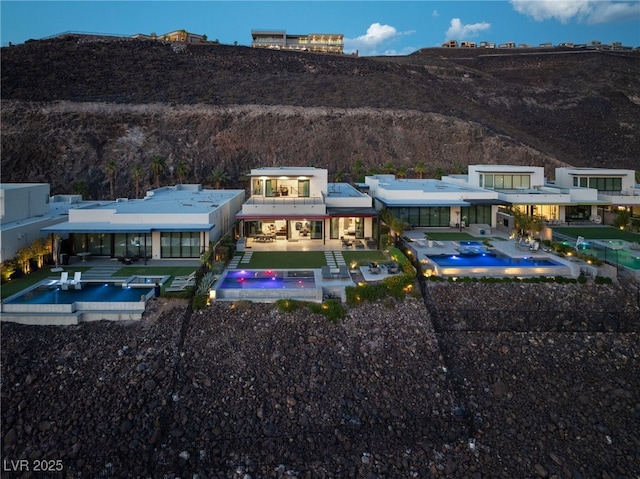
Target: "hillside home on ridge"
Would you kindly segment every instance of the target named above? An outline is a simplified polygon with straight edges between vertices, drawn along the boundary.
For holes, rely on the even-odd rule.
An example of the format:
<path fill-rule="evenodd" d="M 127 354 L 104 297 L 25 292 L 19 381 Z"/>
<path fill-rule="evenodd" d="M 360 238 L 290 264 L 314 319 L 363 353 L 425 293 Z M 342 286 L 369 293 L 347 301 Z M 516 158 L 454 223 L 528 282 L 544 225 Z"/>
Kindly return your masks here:
<path fill-rule="evenodd" d="M 377 211 L 372 208 L 371 198 L 347 183 L 329 183 L 327 170 L 313 167 L 267 167 L 252 169 L 250 173 L 251 195 L 236 218 L 240 221 L 239 230 L 242 237 L 304 241 L 316 242 L 323 245 L 327 239 L 339 239 L 343 236 L 348 235 L 358 239 L 377 237 Z"/>

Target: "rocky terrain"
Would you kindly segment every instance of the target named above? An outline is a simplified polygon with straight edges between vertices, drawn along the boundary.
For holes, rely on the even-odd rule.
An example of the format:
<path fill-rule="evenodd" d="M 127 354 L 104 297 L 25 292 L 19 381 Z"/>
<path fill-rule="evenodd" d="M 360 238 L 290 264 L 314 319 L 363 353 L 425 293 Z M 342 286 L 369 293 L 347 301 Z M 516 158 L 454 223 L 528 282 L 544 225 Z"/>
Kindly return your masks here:
<path fill-rule="evenodd" d="M 109 169 L 115 170 L 114 196 L 135 197 L 136 189 L 132 170 L 137 164 L 143 169 L 138 195 L 156 182 L 150 166 L 156 156 L 164 160 L 161 183 L 191 182 L 214 183 L 210 175 L 217 167 L 226 173 L 225 187 L 246 187 L 245 175 L 252 167 L 278 165 L 312 165 L 328 168 L 332 177 L 356 181 L 363 173 L 390 170 L 418 176 L 415 166 L 424 161 L 427 175 L 465 170 L 466 165 L 476 163 L 530 164 L 544 166 L 551 177 L 556 166 L 600 166 L 636 168 L 640 150 L 640 53 L 524 50 L 487 54 L 486 50 L 425 49 L 405 57 L 358 58 L 271 51 L 221 45 L 195 46 L 134 40 L 71 36 L 2 48 L 2 134 L 1 155 L 3 181 L 50 182 L 53 193 L 81 192 L 88 198 L 105 199 L 111 196 Z"/>
<path fill-rule="evenodd" d="M 351 309 L 338 325 L 304 310 L 284 314 L 269 304 L 219 303 L 194 313 L 184 304 L 163 298 L 151 302 L 143 320 L 135 323 L 89 323 L 71 327 L 31 327 L 2 323 L 2 459 L 61 459 L 65 477 L 254 478 L 396 478 L 400 477 L 495 478 L 553 477 L 560 478 L 635 478 L 640 467 L 640 380 L 638 328 L 628 332 L 593 331 L 585 332 L 541 331 L 509 332 L 439 331 L 433 328 L 432 312 L 468 307 L 468 298 L 474 293 L 477 310 L 496 310 L 506 298 L 520 298 L 510 309 L 527 308 L 536 301 L 596 311 L 604 298 L 625 316 L 638 318 L 640 310 L 634 293 L 623 286 L 430 284 L 428 310 L 421 299 L 390 300 Z"/>

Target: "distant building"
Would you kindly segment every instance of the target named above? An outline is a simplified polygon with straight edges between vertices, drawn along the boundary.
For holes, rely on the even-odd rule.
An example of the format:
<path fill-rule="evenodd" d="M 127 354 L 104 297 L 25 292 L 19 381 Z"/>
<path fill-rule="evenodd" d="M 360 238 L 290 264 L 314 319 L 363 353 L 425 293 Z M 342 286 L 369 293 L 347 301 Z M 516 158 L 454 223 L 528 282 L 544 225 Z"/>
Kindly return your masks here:
<path fill-rule="evenodd" d="M 444 42 L 442 45 L 442 47 L 447 48 L 457 48 L 458 46 L 458 42 L 455 40 L 451 40 Z"/>
<path fill-rule="evenodd" d="M 143 34 L 136 34 L 131 37 L 135 39 L 156 40 L 175 42 L 180 42 L 188 44 L 201 44 L 212 43 L 207 41 L 207 36 L 188 32 L 185 30 L 178 30 L 159 35 L 153 34 L 149 35 Z"/>
<path fill-rule="evenodd" d="M 41 232 L 42 228 L 50 226 L 66 221 L 70 210 L 85 207 L 96 204 L 96 201 L 82 201 L 81 195 L 57 195 L 50 198 L 50 185 L 45 183 L 5 183 L 0 185 L 0 262 L 13 258 L 19 249 L 28 246 L 38 238 L 47 238 L 47 233 Z"/>
<path fill-rule="evenodd" d="M 199 258 L 212 241 L 217 241 L 233 227 L 234 215 L 241 209 L 245 196 L 245 190 L 215 190 L 203 189 L 199 184 L 182 184 L 173 186 L 167 186 L 148 191 L 144 199 L 120 199 L 85 208 L 70 210 L 67 221 L 42 229 L 42 233 L 51 233 L 70 237 L 72 254 L 86 253 L 91 255 L 118 258 L 137 256 L 156 259 L 185 258 Z"/>
<path fill-rule="evenodd" d="M 342 54 L 344 51 L 344 34 L 320 33 L 313 33 L 301 35 L 291 34 L 287 34 L 285 30 L 252 30 L 252 48 L 263 48 L 281 50 L 308 51 L 309 52 Z"/>

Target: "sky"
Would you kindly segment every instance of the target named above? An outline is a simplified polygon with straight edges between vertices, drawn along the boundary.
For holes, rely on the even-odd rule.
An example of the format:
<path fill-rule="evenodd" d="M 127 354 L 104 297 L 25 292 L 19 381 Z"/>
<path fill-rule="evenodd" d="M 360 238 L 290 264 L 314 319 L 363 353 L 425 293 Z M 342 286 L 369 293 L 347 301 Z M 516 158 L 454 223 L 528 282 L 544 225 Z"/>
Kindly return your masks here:
<path fill-rule="evenodd" d="M 605 43 L 617 42 L 634 47 L 640 46 L 640 0 L 452 0 L 444 1 L 418 0 L 408 1 L 382 0 L 342 1 L 300 0 L 278 1 L 265 0 L 135 1 L 1 1 L 0 5 L 0 37 L 2 46 L 22 43 L 30 39 L 39 39 L 65 32 L 113 34 L 127 36 L 139 33 L 158 35 L 181 29 L 200 34 L 225 44 L 251 46 L 251 30 L 284 30 L 292 34 L 325 33 L 340 33 L 344 35 L 345 53 L 357 52 L 360 56 L 383 55 L 406 55 L 422 48 L 439 46 L 446 40 L 526 44 L 537 46 L 550 41 L 554 45 L 564 42 L 585 43 L 596 40 Z"/>

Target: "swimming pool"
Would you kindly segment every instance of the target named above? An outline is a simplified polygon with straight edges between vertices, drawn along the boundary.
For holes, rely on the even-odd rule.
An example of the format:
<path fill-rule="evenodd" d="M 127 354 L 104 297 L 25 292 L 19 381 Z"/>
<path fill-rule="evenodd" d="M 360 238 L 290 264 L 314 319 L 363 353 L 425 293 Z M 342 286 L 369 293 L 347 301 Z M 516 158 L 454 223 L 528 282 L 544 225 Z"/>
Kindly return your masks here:
<path fill-rule="evenodd" d="M 71 289 L 63 290 L 60 286 L 43 284 L 38 288 L 31 290 L 8 299 L 4 304 L 69 304 L 81 302 L 108 302 L 112 303 L 123 302 L 135 302 L 140 301 L 141 295 L 147 295 L 152 289 L 124 287 L 112 283 L 98 284 L 90 284 L 82 285 L 82 289 Z"/>
<path fill-rule="evenodd" d="M 268 270 L 260 271 L 234 270 L 226 274 L 219 287 L 221 289 L 294 289 L 315 288 L 315 279 L 313 271 L 286 271 Z"/>
<path fill-rule="evenodd" d="M 227 300 L 245 299 L 257 301 L 273 301 L 279 299 L 294 299 L 314 301 L 322 300 L 322 288 L 317 286 L 316 278 L 317 272 L 313 270 L 228 270 L 214 285 L 210 293 L 210 299 Z"/>
<path fill-rule="evenodd" d="M 452 276 L 515 276 L 519 277 L 532 276 L 571 276 L 571 269 L 564 264 L 549 258 L 530 257 L 514 258 L 505 255 L 490 253 L 445 255 L 429 256 L 421 261 L 423 265 L 423 270 L 427 275 Z"/>
<path fill-rule="evenodd" d="M 82 280 L 64 288 L 59 279 L 50 279 L 42 281 L 13 296 L 6 298 L 1 305 L 1 320 L 5 321 L 36 325 L 64 325 L 77 324 L 84 321 L 111 320 L 136 320 L 141 319 L 148 300 L 155 295 L 154 286 L 165 282 L 170 276 L 132 276 L 126 279 Z"/>

